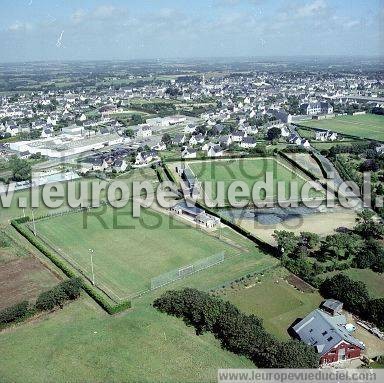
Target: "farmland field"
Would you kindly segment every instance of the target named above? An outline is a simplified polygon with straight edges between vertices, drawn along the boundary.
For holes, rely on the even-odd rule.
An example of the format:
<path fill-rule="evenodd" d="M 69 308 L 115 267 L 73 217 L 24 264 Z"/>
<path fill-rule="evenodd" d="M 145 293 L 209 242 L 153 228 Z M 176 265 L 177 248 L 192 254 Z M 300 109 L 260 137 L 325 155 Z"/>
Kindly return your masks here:
<path fill-rule="evenodd" d="M 0 298 L 0 310 L 22 301 L 30 299 L 33 300 L 43 291 L 52 287 L 58 283 L 59 279 L 34 257 L 29 251 L 16 241 L 20 240 L 17 233 L 10 227 L 0 229 Z"/>
<path fill-rule="evenodd" d="M 225 292 L 222 298 L 228 300 L 235 305 L 241 310 L 249 314 L 254 314 L 263 319 L 263 323 L 266 329 L 281 339 L 290 339 L 287 330 L 292 323 L 298 318 L 302 318 L 311 311 L 318 307 L 323 298 L 316 292 L 301 292 L 291 285 L 285 280 L 287 273 L 284 269 L 278 269 L 265 274 L 257 278 L 255 283 L 245 287 L 232 289 Z"/>
<path fill-rule="evenodd" d="M 86 229 L 83 225 L 83 214 L 79 213 L 68 214 L 38 221 L 36 225 L 38 235 L 72 263 L 75 263 L 90 279 L 91 275 L 90 255 L 92 251 L 96 284 L 100 283 L 111 291 L 119 298 L 124 298 L 148 289 L 150 285 L 150 279 L 166 272 L 185 266 L 223 251 L 227 257 L 243 252 L 234 246 L 184 223 L 176 220 L 170 216 L 150 210 L 143 210 L 140 218 L 134 218 L 128 205 L 125 209 L 117 210 L 107 207 L 100 218 L 106 223 L 104 228 L 97 217 L 88 216 Z M 244 254 L 245 258 L 252 254 Z"/>
<path fill-rule="evenodd" d="M 189 161 L 188 165 L 197 179 L 201 182 L 213 181 L 212 189 L 209 184 L 204 185 L 204 192 L 211 198 L 215 198 L 216 194 L 215 183 L 221 180 L 224 184 L 224 190 L 227 191 L 231 183 L 235 181 L 241 181 L 245 182 L 251 192 L 254 184 L 258 181 L 266 182 L 266 173 L 271 173 L 273 178 L 272 193 L 268 193 L 268 198 L 277 197 L 277 185 L 278 181 L 285 181 L 284 189 L 286 197 L 290 195 L 290 181 L 297 181 L 299 194 L 302 187 L 309 179 L 297 169 L 292 166 L 281 159 L 269 158 L 245 158 L 243 159 L 226 159 L 206 161 Z M 261 198 L 265 198 L 265 191 L 261 189 Z M 312 197 L 315 193 L 311 193 Z"/>
<path fill-rule="evenodd" d="M 313 128 L 325 129 L 344 134 L 365 138 L 384 141 L 384 116 L 369 114 L 364 115 L 358 115 L 354 116 L 350 115 L 344 116 L 338 116 L 332 119 L 316 120 L 312 120 L 300 122 L 301 125 Z"/>

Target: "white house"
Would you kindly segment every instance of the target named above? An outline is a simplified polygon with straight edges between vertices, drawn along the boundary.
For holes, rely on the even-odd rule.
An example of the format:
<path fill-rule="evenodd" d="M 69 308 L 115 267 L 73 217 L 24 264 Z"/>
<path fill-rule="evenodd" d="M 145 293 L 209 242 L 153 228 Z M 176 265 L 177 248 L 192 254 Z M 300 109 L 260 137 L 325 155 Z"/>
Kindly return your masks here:
<path fill-rule="evenodd" d="M 255 141 L 254 137 L 246 137 L 241 141 L 240 146 L 240 147 L 249 149 L 250 148 L 254 148 L 256 145 L 256 139 Z"/>
<path fill-rule="evenodd" d="M 139 138 L 146 138 L 152 136 L 152 130 L 150 126 L 146 125 L 141 125 L 139 129 L 136 133 L 136 137 Z"/>
<path fill-rule="evenodd" d="M 326 140 L 335 141 L 337 138 L 337 133 L 329 131 L 317 131 L 315 134 L 315 135 L 316 140 L 323 141 L 328 141 Z"/>
<path fill-rule="evenodd" d="M 282 127 L 281 128 L 281 136 L 284 137 L 288 137 L 290 136 L 290 132 L 288 128 L 289 127 L 284 126 Z"/>
<path fill-rule="evenodd" d="M 190 138 L 189 143 L 189 144 L 193 146 L 204 142 L 204 136 L 201 134 L 197 134 L 199 135 L 194 135 Z"/>
<path fill-rule="evenodd" d="M 196 126 L 191 124 L 189 124 L 185 126 L 184 131 L 185 134 L 191 134 L 195 132 L 196 130 Z"/>
<path fill-rule="evenodd" d="M 113 165 L 113 169 L 117 172 L 123 172 L 127 169 L 128 165 L 126 161 L 123 159 L 119 159 L 115 161 Z"/>
<path fill-rule="evenodd" d="M 147 164 L 151 162 L 159 159 L 159 158 L 156 152 L 152 150 L 151 151 L 143 152 L 145 151 L 140 152 L 136 155 L 135 162 L 136 165 L 140 165 Z"/>
<path fill-rule="evenodd" d="M 152 147 L 152 149 L 158 151 L 162 151 L 166 150 L 166 144 L 161 141 L 162 142 L 157 143 L 156 145 Z"/>
<path fill-rule="evenodd" d="M 231 137 L 234 143 L 235 142 L 241 142 L 246 136 L 247 138 L 247 133 L 242 131 L 237 131 L 233 133 L 232 133 Z"/>
<path fill-rule="evenodd" d="M 219 157 L 223 156 L 223 150 L 220 145 L 210 145 L 208 149 L 207 150 L 207 156 L 210 157 Z"/>
<path fill-rule="evenodd" d="M 181 154 L 182 158 L 196 158 L 197 154 L 197 151 L 194 149 L 185 147 Z"/>

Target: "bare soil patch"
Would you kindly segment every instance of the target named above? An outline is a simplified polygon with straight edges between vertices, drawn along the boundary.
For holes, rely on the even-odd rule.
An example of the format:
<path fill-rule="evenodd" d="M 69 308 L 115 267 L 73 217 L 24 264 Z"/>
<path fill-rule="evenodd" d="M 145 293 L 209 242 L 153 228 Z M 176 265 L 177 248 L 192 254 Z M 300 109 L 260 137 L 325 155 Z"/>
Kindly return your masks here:
<path fill-rule="evenodd" d="M 305 292 L 314 292 L 315 290 L 313 287 L 303 280 L 297 276 L 293 274 L 289 274 L 286 279 L 289 284 L 296 288 L 300 291 Z"/>
<path fill-rule="evenodd" d="M 42 291 L 51 288 L 59 282 L 59 279 L 51 273 L 48 269 L 32 256 L 25 256 L 0 265 L 0 309 L 3 309 L 24 300 L 35 300 Z"/>

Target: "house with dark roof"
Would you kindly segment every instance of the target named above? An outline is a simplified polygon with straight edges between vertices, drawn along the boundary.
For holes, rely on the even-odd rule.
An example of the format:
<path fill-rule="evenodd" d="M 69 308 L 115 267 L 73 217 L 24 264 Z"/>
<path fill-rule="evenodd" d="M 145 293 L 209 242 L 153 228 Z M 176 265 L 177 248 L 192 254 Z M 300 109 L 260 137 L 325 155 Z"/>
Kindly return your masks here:
<path fill-rule="evenodd" d="M 220 145 L 216 144 L 212 144 L 214 145 L 209 145 L 209 146 L 207 150 L 207 156 L 210 157 L 219 157 L 223 156 L 223 150 Z"/>
<path fill-rule="evenodd" d="M 252 137 L 248 136 L 244 138 L 240 144 L 240 147 L 249 149 L 250 148 L 254 148 L 256 145 L 256 141 L 254 137 Z"/>
<path fill-rule="evenodd" d="M 307 115 L 324 114 L 331 114 L 333 113 L 333 109 L 332 105 L 325 101 L 324 102 L 322 101 L 323 102 L 305 103 L 300 105 L 300 112 L 303 114 Z"/>
<path fill-rule="evenodd" d="M 207 228 L 212 228 L 216 226 L 221 222 L 219 218 L 206 213 L 204 210 L 195 206 L 189 206 L 184 200 L 171 208 L 172 212 L 179 215 L 184 215 L 188 216 L 193 219 L 198 224 Z"/>
<path fill-rule="evenodd" d="M 182 150 L 181 155 L 181 157 L 184 158 L 196 158 L 197 154 L 197 151 L 195 149 L 187 147 L 186 147 Z"/>
<path fill-rule="evenodd" d="M 347 325 L 346 317 L 340 313 L 340 302 L 332 302 L 324 303 L 322 307 L 326 308 L 329 311 L 334 313 L 334 316 L 321 309 L 317 309 L 313 311 L 294 325 L 291 329 L 292 335 L 299 340 L 310 346 L 313 346 L 320 356 L 320 364 L 331 364 L 337 362 L 359 358 L 361 354 L 361 351 L 365 349 L 364 343 L 354 337 L 351 333 L 353 326 Z"/>

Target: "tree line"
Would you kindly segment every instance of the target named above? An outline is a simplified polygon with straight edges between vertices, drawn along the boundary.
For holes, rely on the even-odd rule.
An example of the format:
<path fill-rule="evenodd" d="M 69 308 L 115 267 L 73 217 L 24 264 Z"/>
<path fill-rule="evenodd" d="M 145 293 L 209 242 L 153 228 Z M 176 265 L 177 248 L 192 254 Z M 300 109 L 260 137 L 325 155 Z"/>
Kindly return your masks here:
<path fill-rule="evenodd" d="M 309 232 L 303 232 L 298 236 L 289 231 L 275 231 L 273 235 L 277 243 L 277 252 L 284 266 L 288 269 L 313 285 L 318 286 L 320 282 L 318 275 L 328 271 L 348 269 L 352 267 L 359 268 L 369 268 L 376 272 L 380 273 L 384 272 L 384 247 L 381 241 L 384 231 L 382 224 L 374 219 L 374 213 L 367 209 L 358 214 L 357 223 L 353 230 L 347 230 L 328 235 L 324 239 L 320 239 L 319 235 Z"/>
<path fill-rule="evenodd" d="M 75 277 L 60 283 L 51 289 L 47 291 L 42 292 L 38 297 L 34 305 L 27 301 L 23 301 L 0 311 L 0 326 L 5 326 L 5 325 L 22 321 L 34 315 L 39 312 L 52 310 L 58 306 L 62 308 L 65 302 L 77 299 L 79 297 L 82 286 L 81 279 L 77 277 Z"/>
<path fill-rule="evenodd" d="M 258 367 L 271 368 L 317 368 L 319 363 L 319 356 L 313 348 L 295 340 L 281 341 L 276 338 L 265 330 L 260 319 L 254 315 L 247 315 L 239 311 L 237 307 L 230 303 L 199 290 L 190 288 L 168 291 L 154 301 L 153 306 L 160 311 L 183 319 L 186 324 L 194 327 L 197 335 L 210 332 L 220 341 L 223 348 L 239 355 L 247 357 Z"/>
<path fill-rule="evenodd" d="M 366 284 L 360 281 L 354 281 L 344 274 L 338 274 L 330 278 L 325 279 L 321 284 L 319 290 L 322 295 L 327 298 L 333 298 L 342 301 L 346 309 L 359 316 L 363 319 L 366 319 L 382 329 L 384 329 L 384 298 L 371 299 Z"/>

